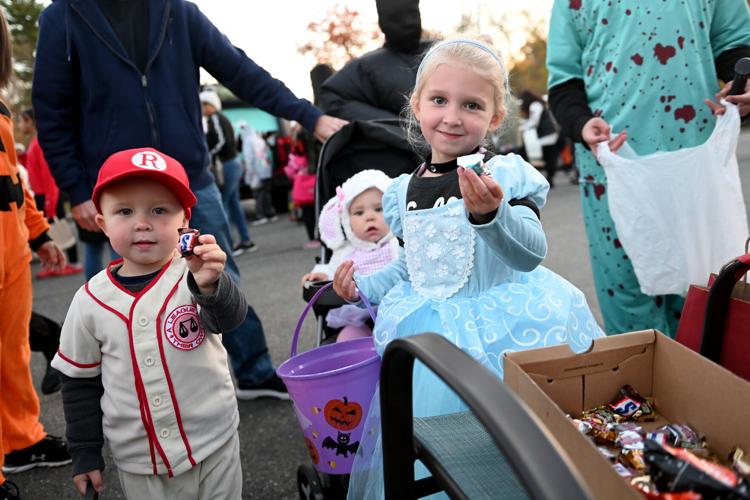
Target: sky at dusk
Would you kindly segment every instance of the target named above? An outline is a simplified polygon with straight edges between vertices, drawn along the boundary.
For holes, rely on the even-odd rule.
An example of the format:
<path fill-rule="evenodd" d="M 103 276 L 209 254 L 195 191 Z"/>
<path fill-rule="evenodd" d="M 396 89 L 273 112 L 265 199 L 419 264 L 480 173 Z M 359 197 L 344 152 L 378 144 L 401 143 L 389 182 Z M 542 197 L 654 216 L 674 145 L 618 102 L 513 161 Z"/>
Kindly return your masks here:
<path fill-rule="evenodd" d="M 315 0 L 265 0 L 261 2 L 234 0 L 195 0 L 196 4 L 218 28 L 224 32 L 235 45 L 243 49 L 250 57 L 276 77 L 285 82 L 298 96 L 310 99 L 312 95 L 309 80 L 309 71 L 315 63 L 312 57 L 299 54 L 297 48 L 309 40 L 307 25 L 313 21 L 320 21 L 328 10 L 337 5 L 345 5 L 360 12 L 364 24 L 377 28 L 377 16 L 374 0 Z M 446 35 L 452 34 L 459 22 L 462 13 L 479 14 L 480 24 L 474 31 L 495 36 L 489 22 L 492 18 L 498 19 L 504 14 L 513 14 L 525 9 L 546 22 L 553 0 L 528 0 L 521 2 L 514 0 L 456 0 L 449 2 L 442 0 L 421 0 L 420 5 L 423 28 L 430 30 L 437 30 Z M 512 49 L 502 38 L 496 38 L 496 48 L 505 55 Z M 210 77 L 204 74 L 203 81 L 211 81 Z M 519 39 L 514 44 L 521 44 Z"/>

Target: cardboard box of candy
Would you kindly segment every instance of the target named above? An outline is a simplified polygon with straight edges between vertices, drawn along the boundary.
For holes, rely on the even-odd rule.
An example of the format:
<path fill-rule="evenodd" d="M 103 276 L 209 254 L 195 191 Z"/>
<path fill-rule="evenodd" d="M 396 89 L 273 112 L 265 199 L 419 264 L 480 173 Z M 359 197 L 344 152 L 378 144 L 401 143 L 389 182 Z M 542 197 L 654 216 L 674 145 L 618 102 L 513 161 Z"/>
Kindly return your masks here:
<path fill-rule="evenodd" d="M 643 494 L 634 486 L 621 464 L 603 450 L 599 436 L 595 439 L 574 418 L 597 424 L 591 416 L 594 409 L 605 415 L 604 420 L 611 417 L 608 411 L 636 406 L 639 412 L 629 421 L 637 423 L 644 437 L 653 432 L 659 438 L 668 423 L 694 430 L 702 443 L 710 448 L 709 461 L 691 464 L 691 470 L 705 482 L 719 481 L 740 488 L 739 498 L 745 498 L 741 492 L 749 486 L 740 473 L 733 477 L 732 456 L 738 448 L 750 453 L 750 383 L 736 376 L 655 330 L 649 330 L 597 339 L 587 353 L 575 354 L 565 345 L 506 354 L 504 361 L 505 382 L 527 405 L 549 430 L 583 478 L 593 498 L 644 498 Z M 670 468 L 685 469 L 683 460 L 664 452 Z M 660 480 L 663 488 L 677 484 L 686 477 L 661 476 Z M 711 470 L 710 460 L 727 465 L 727 469 Z M 653 415 L 644 417 L 641 410 L 653 408 Z M 622 391 L 626 385 L 633 389 L 631 397 Z M 657 447 L 649 439 L 646 451 Z M 693 450 L 686 459 L 692 463 Z"/>

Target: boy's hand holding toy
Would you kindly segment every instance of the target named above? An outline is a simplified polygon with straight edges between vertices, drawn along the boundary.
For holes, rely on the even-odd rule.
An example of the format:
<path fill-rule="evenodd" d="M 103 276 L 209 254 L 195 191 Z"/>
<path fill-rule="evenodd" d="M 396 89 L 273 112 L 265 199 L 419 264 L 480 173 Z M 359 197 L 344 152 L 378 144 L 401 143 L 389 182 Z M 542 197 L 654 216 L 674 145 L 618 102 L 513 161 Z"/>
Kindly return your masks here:
<path fill-rule="evenodd" d="M 214 236 L 209 234 L 199 235 L 197 243 L 190 252 L 185 252 L 183 248 L 179 248 L 186 261 L 189 269 L 192 274 L 199 289 L 202 294 L 209 295 L 215 293 L 216 289 L 216 284 L 220 276 L 224 269 L 227 257 L 225 252 L 219 247 Z"/>

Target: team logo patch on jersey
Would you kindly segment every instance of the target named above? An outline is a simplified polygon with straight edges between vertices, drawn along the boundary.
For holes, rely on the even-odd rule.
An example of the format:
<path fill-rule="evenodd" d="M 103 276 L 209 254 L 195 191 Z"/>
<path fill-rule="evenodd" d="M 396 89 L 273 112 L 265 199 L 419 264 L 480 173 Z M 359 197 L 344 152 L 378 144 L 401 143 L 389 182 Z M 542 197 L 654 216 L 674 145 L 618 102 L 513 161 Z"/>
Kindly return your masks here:
<path fill-rule="evenodd" d="M 169 342 L 175 347 L 181 350 L 191 350 L 197 348 L 203 341 L 205 337 L 205 332 L 203 326 L 200 321 L 196 305 L 190 304 L 177 307 L 167 317 L 165 324 L 165 335 Z"/>

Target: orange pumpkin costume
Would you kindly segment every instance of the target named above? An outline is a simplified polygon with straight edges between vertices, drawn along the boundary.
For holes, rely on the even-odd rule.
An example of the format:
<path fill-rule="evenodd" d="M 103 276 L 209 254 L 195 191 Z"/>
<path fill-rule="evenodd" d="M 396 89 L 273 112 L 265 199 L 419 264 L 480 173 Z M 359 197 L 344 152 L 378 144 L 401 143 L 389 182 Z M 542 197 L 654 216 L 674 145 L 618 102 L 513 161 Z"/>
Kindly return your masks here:
<path fill-rule="evenodd" d="M 6 453 L 34 445 L 46 436 L 39 420 L 40 406 L 32 381 L 30 367 L 29 325 L 32 303 L 32 290 L 30 265 L 31 253 L 29 242 L 42 236 L 50 228 L 42 213 L 36 209 L 34 200 L 20 179 L 18 172 L 10 112 L 4 103 L 0 102 L 0 312 L 0 396 L 0 470 Z M 5 481 L 0 471 L 0 483 Z"/>

